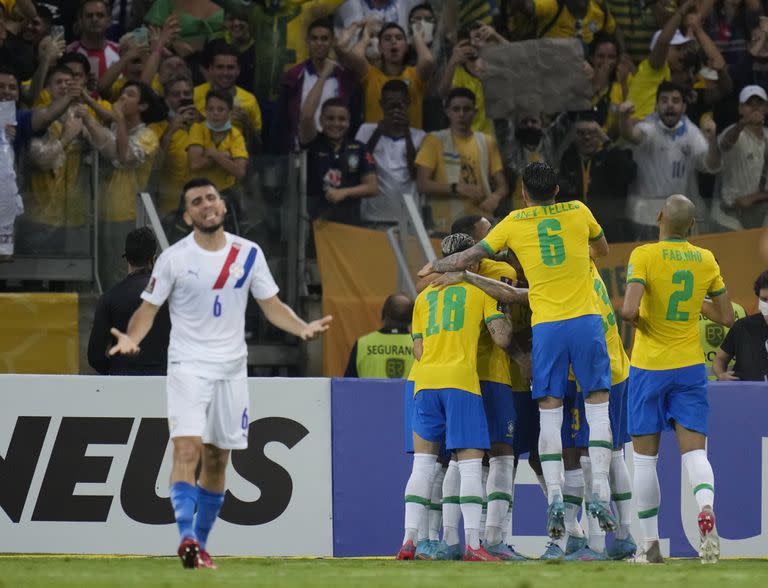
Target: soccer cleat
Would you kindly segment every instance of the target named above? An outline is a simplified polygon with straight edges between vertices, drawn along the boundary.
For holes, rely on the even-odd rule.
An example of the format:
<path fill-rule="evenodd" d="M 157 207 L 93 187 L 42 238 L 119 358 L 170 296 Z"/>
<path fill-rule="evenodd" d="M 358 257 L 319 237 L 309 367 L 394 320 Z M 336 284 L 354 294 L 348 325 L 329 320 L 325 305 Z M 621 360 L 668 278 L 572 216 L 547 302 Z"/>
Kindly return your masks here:
<path fill-rule="evenodd" d="M 402 545 L 397 555 L 396 556 L 396 560 L 413 560 L 416 550 L 416 548 L 412 540 L 409 539 Z"/>
<path fill-rule="evenodd" d="M 514 554 L 516 562 L 517 561 L 526 561 L 530 559 L 529 557 L 524 555 L 516 550 L 514 546 L 515 545 L 507 544 L 507 546 L 512 553 Z"/>
<path fill-rule="evenodd" d="M 548 506 L 547 515 L 547 533 L 549 537 L 556 540 L 561 538 L 565 531 L 564 519 L 565 511 L 565 507 L 563 502 L 561 499 L 557 499 Z"/>
<path fill-rule="evenodd" d="M 575 552 L 565 556 L 565 561 L 605 561 L 609 559 L 605 552 L 597 552 L 586 546 Z"/>
<path fill-rule="evenodd" d="M 634 557 L 629 559 L 630 563 L 643 564 L 664 564 L 664 559 L 661 554 L 659 542 L 657 539 L 646 544 L 644 548 L 639 550 Z"/>
<path fill-rule="evenodd" d="M 214 564 L 210 555 L 206 550 L 201 548 L 199 551 L 199 560 L 198 567 L 206 569 L 217 569 L 217 566 Z"/>
<path fill-rule="evenodd" d="M 481 544 L 476 550 L 467 545 L 465 548 L 463 556 L 463 561 L 469 561 L 473 562 L 478 561 L 500 561 L 500 559 L 487 551 L 485 547 Z"/>
<path fill-rule="evenodd" d="M 591 501 L 587 502 L 587 512 L 591 515 L 597 518 L 600 528 L 606 532 L 615 532 L 618 528 L 618 522 L 611 510 L 609 502 L 600 501 L 597 494 L 593 494 L 593 497 Z"/>
<path fill-rule="evenodd" d="M 571 554 L 575 553 L 587 547 L 587 537 L 580 537 L 569 535 L 566 546 L 565 555 L 567 556 Z"/>
<path fill-rule="evenodd" d="M 719 537 L 716 530 L 715 516 L 711 507 L 705 507 L 698 516 L 698 524 L 701 538 L 699 552 L 701 563 L 706 564 L 713 564 L 719 561 L 720 552 Z"/>
<path fill-rule="evenodd" d="M 188 537 L 183 539 L 178 549 L 177 553 L 184 568 L 193 569 L 200 567 L 200 547 L 198 541 Z"/>
<path fill-rule="evenodd" d="M 551 541 L 547 543 L 547 547 L 544 553 L 539 559 L 547 561 L 548 560 L 559 560 L 563 559 L 565 554 L 559 546 L 555 542 Z"/>
<path fill-rule="evenodd" d="M 615 539 L 607 551 L 608 556 L 613 560 L 621 560 L 633 557 L 637 550 L 637 547 L 635 542 L 631 535 L 628 535 L 626 539 Z"/>
<path fill-rule="evenodd" d="M 414 560 L 427 560 L 431 559 L 430 549 L 431 543 L 429 539 L 422 539 L 417 542 L 416 549 L 414 556 Z"/>
<path fill-rule="evenodd" d="M 521 561 L 527 559 L 518 553 L 513 549 L 501 542 L 497 544 L 485 546 L 487 552 L 502 561 Z"/>
<path fill-rule="evenodd" d="M 461 546 L 459 543 L 452 545 L 448 545 L 445 541 L 441 541 L 435 548 L 432 555 L 432 560 L 447 561 L 452 560 L 457 561 L 462 559 L 462 553 Z"/>

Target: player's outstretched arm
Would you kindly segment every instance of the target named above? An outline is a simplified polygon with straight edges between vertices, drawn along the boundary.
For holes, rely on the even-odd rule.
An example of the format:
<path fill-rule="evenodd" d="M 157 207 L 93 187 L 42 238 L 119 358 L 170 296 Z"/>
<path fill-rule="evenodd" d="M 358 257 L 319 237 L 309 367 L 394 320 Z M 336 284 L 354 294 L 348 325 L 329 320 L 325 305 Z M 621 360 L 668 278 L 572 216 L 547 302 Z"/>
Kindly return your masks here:
<path fill-rule="evenodd" d="M 735 321 L 735 316 L 729 296 L 727 292 L 723 292 L 709 300 L 704 300 L 702 306 L 702 313 L 706 318 L 723 325 L 727 327 L 731 327 Z"/>
<path fill-rule="evenodd" d="M 423 282 L 429 279 L 428 285 L 434 286 L 439 289 L 462 282 L 466 282 L 474 285 L 490 296 L 498 301 L 506 304 L 517 303 L 528 305 L 528 289 L 522 288 L 518 288 L 495 279 L 485 277 L 466 270 L 462 272 L 450 272 L 443 274 L 431 274 L 419 282 L 419 286 Z"/>
<path fill-rule="evenodd" d="M 332 316 L 328 315 L 320 319 L 308 323 L 296 315 L 296 313 L 276 296 L 266 299 L 256 299 L 268 321 L 278 328 L 284 331 L 294 335 L 306 341 L 314 339 L 326 331 L 327 331 L 332 321 Z"/>
<path fill-rule="evenodd" d="M 636 324 L 639 314 L 640 303 L 646 286 L 640 282 L 630 282 L 626 288 L 625 295 L 620 313 L 623 319 Z"/>
<path fill-rule="evenodd" d="M 424 277 L 432 273 L 442 273 L 465 270 L 471 265 L 481 260 L 490 256 L 489 252 L 483 245 L 479 243 L 468 249 L 431 262 L 425 265 L 418 273 L 418 277 Z"/>
<path fill-rule="evenodd" d="M 113 356 L 118 354 L 129 355 L 136 355 L 140 350 L 139 345 L 151 328 L 158 311 L 159 307 L 144 300 L 139 307 L 134 313 L 129 321 L 126 334 L 121 332 L 115 328 L 110 329 L 111 334 L 117 339 L 117 343 L 109 349 L 108 355 Z"/>

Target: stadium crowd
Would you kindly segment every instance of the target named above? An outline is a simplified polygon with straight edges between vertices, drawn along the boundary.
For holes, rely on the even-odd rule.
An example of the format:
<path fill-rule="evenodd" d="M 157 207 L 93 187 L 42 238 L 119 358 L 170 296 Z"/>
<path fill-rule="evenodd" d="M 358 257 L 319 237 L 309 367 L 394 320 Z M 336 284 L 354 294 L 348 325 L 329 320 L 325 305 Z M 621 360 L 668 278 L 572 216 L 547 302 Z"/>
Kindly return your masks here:
<path fill-rule="evenodd" d="M 765 190 L 768 20 L 760 0 L 665 0 L 640 4 L 623 0 L 432 0 L 294 0 L 282 2 L 227 0 L 86 0 L 82 2 L 1 0 L 0 11 L 0 99 L 3 103 L 3 168 L 0 255 L 82 254 L 88 251 L 92 164 L 96 152 L 102 156 L 98 209 L 100 258 L 115 259 L 135 221 L 135 192 L 146 190 L 152 194 L 173 240 L 190 232 L 178 215 L 179 189 L 190 176 L 208 176 L 221 188 L 228 203 L 228 229 L 243 233 L 261 218 L 243 203 L 251 197 L 260 158 L 307 150 L 306 198 L 309 217 L 377 228 L 391 226 L 406 215 L 401 194 L 417 195 L 424 223 L 433 235 L 446 235 L 453 219 L 469 213 L 500 217 L 521 205 L 520 175 L 527 162 L 546 161 L 558 171 L 562 194 L 588 203 L 612 242 L 654 238 L 656 212 L 664 196 L 684 192 L 697 204 L 697 225 L 700 232 L 762 227 L 768 204 Z M 576 38 L 583 48 L 583 67 L 567 74 L 589 85 L 592 105 L 556 112 L 517 111 L 505 119 L 492 119 L 486 111 L 488 51 L 516 51 L 522 41 Z M 108 286 L 121 277 L 112 265 L 102 267 L 102 279 Z"/>

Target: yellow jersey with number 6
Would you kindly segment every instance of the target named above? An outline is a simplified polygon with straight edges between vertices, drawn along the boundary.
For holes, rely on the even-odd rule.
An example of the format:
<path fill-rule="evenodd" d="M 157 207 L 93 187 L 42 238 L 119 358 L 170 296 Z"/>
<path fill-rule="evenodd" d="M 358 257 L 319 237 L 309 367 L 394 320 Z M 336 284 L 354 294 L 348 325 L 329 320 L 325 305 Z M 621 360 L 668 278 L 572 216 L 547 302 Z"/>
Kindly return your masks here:
<path fill-rule="evenodd" d="M 479 381 L 477 371 L 478 342 L 485 323 L 504 316 L 497 309 L 497 302 L 478 288 L 467 283 L 462 283 L 439 290 L 431 286 L 419 294 L 415 301 L 412 323 L 412 338 L 423 340 L 423 350 L 415 376 L 415 393 L 423 389 L 437 389 L 454 388 L 480 395 Z"/>
<path fill-rule="evenodd" d="M 492 254 L 508 246 L 518 257 L 529 284 L 529 299 L 532 312 L 532 325 L 544 322 L 560 321 L 600 313 L 596 306 L 590 269 L 589 242 L 601 238 L 603 232 L 590 210 L 578 200 L 547 205 L 530 207 L 514 211 L 498 224 L 480 243 Z"/>
<path fill-rule="evenodd" d="M 683 239 L 671 239 L 637 247 L 630 256 L 627 272 L 627 283 L 637 282 L 644 284 L 645 290 L 640 304 L 638 325 L 631 356 L 631 366 L 647 370 L 663 370 L 680 368 L 703 363 L 703 353 L 699 336 L 698 318 L 705 295 L 714 297 L 727 292 L 715 257 L 709 250 L 698 247 Z"/>

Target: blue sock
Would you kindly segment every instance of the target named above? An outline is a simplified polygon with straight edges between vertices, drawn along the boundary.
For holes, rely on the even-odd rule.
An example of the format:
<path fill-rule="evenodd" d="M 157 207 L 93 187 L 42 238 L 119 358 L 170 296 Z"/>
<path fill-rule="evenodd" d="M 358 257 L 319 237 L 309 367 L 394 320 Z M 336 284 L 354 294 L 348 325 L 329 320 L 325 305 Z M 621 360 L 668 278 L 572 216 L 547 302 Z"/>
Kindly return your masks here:
<path fill-rule="evenodd" d="M 189 538 L 196 539 L 193 523 L 194 514 L 198 495 L 196 487 L 186 482 L 177 482 L 171 485 L 170 496 L 181 539 Z"/>
<path fill-rule="evenodd" d="M 224 502 L 225 493 L 218 493 L 212 492 L 198 485 L 197 487 L 198 497 L 198 507 L 194 522 L 194 531 L 201 547 L 205 550 L 208 536 Z"/>

